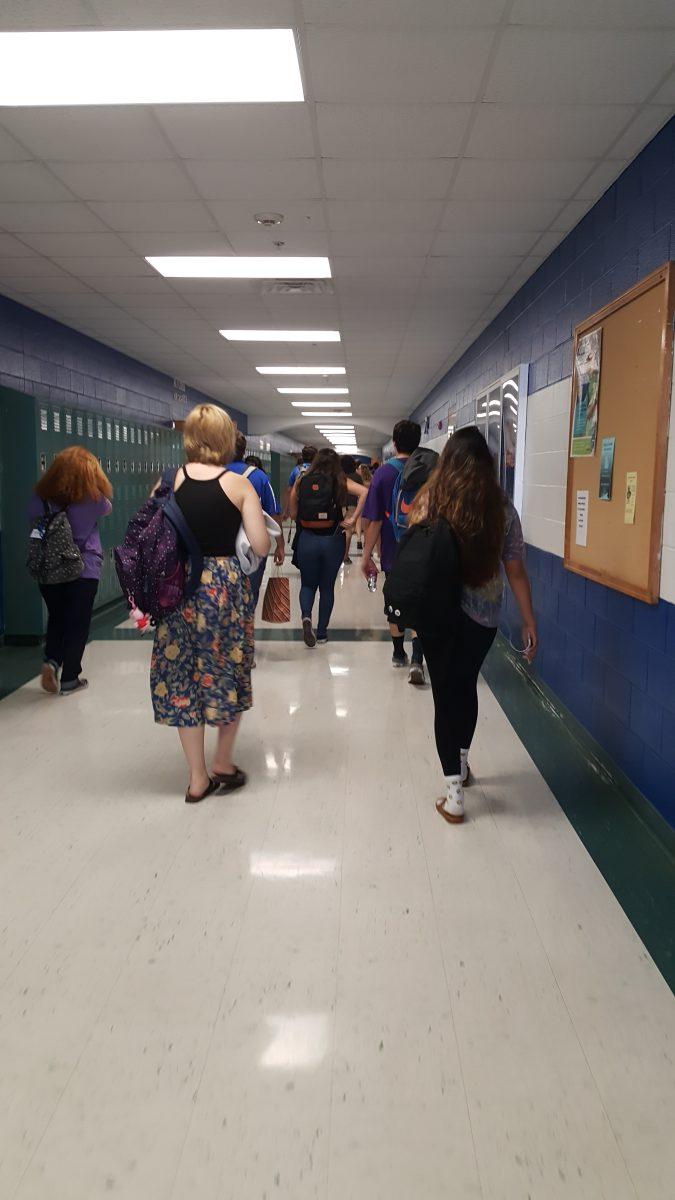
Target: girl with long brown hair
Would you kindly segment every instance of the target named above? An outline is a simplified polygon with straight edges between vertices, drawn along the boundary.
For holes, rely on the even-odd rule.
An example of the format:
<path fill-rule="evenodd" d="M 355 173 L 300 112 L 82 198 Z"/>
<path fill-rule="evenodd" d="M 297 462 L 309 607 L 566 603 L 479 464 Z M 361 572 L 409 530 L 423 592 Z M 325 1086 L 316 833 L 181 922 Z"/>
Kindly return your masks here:
<path fill-rule="evenodd" d="M 59 690 L 60 671 L 60 695 L 69 695 L 88 686 L 88 680 L 81 678 L 82 657 L 88 637 L 93 607 L 100 578 L 103 555 L 97 521 L 111 513 L 112 487 L 95 456 L 82 446 L 72 446 L 60 452 L 36 485 L 29 507 L 29 518 L 32 524 L 43 516 L 61 510 L 65 512 L 83 563 L 81 575 L 68 583 L 41 584 L 40 589 L 48 611 L 48 619 L 41 682 L 44 690 L 55 695 Z"/>
<path fill-rule="evenodd" d="M 457 622 L 449 622 L 447 636 L 421 637 L 434 697 L 436 744 L 445 779 L 446 795 L 437 805 L 438 812 L 449 822 L 462 822 L 464 815 L 463 789 L 471 780 L 468 757 L 477 722 L 478 710 L 477 682 L 482 664 L 495 638 L 501 611 L 505 573 L 522 615 L 524 653 L 530 662 L 536 652 L 537 638 L 529 581 L 523 559 L 524 545 L 519 515 L 498 484 L 493 457 L 479 429 L 470 427 L 460 430 L 448 440 L 436 469 L 416 499 L 411 515 L 410 522 L 446 520 L 453 530 L 459 549 L 462 584 L 461 609 Z"/>
<path fill-rule="evenodd" d="M 351 534 L 360 515 L 367 496 L 367 489 L 345 476 L 336 450 L 324 448 L 317 452 L 308 470 L 297 478 L 290 497 L 290 515 L 297 520 L 298 531 L 294 547 L 294 565 L 299 567 L 301 575 L 300 601 L 304 641 L 308 649 L 327 642 L 327 630 L 334 603 L 334 588 L 338 572 L 345 556 L 345 532 Z M 315 635 L 312 624 L 312 610 L 318 589 L 319 593 L 318 625 Z M 344 520 L 344 510 L 350 495 L 357 499 L 349 520 Z"/>

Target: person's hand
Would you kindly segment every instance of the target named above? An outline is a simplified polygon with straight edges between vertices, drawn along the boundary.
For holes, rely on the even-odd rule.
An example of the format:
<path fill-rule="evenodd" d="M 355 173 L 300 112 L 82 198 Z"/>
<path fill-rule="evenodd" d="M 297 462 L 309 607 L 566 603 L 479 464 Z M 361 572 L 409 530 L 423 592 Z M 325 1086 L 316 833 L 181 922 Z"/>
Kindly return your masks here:
<path fill-rule="evenodd" d="M 282 566 L 285 559 L 285 544 L 282 537 L 281 539 L 277 541 L 274 557 L 274 563 L 278 566 Z"/>
<path fill-rule="evenodd" d="M 341 527 L 344 532 L 353 534 L 356 526 L 356 520 L 353 518 L 346 518 L 341 523 Z"/>
<path fill-rule="evenodd" d="M 534 623 L 523 625 L 522 633 L 523 645 L 524 646 L 523 655 L 528 663 L 532 662 L 536 655 L 538 644 L 537 630 Z"/>
<path fill-rule="evenodd" d="M 364 557 L 362 558 L 361 571 L 367 580 L 369 576 L 378 575 L 378 569 L 371 557 Z"/>

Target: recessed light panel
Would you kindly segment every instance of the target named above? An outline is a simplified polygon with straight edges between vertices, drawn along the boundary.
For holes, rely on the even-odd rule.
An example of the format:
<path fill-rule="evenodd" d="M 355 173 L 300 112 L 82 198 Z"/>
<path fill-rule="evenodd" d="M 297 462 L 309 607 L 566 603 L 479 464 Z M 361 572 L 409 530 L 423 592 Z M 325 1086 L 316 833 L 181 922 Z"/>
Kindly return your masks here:
<path fill-rule="evenodd" d="M 341 366 L 331 367 L 297 366 L 266 366 L 264 367 L 256 367 L 257 372 L 264 375 L 316 375 L 320 376 L 337 375 L 346 375 L 346 368 Z"/>
<path fill-rule="evenodd" d="M 327 257 L 236 256 L 214 256 L 147 256 L 145 260 L 163 276 L 169 278 L 252 279 L 284 279 L 331 278 L 331 268 Z"/>
<path fill-rule="evenodd" d="M 340 342 L 340 333 L 336 330 L 262 330 L 240 329 L 220 329 L 220 333 L 226 340 L 239 341 L 284 342 Z"/>
<path fill-rule="evenodd" d="M 334 412 L 322 413 L 321 411 L 307 410 L 303 410 L 301 415 L 308 417 L 321 417 L 336 418 L 342 416 L 350 417 L 352 416 L 351 412 L 339 413 L 341 412 Z"/>
<path fill-rule="evenodd" d="M 338 408 L 351 408 L 351 401 L 345 401 L 333 400 L 331 401 L 311 401 L 312 405 L 317 408 L 329 408 L 333 407 Z M 291 402 L 293 407 L 297 407 L 301 408 L 306 406 L 308 402 L 307 400 Z"/>
<path fill-rule="evenodd" d="M 44 106 L 262 102 L 303 102 L 304 96 L 293 29 L 260 29 L 9 32 L 0 33 L 0 106 Z"/>
<path fill-rule="evenodd" d="M 276 390 L 282 394 L 322 395 L 349 395 L 349 388 L 335 388 L 331 387 L 319 388 L 308 388 L 280 387 Z"/>

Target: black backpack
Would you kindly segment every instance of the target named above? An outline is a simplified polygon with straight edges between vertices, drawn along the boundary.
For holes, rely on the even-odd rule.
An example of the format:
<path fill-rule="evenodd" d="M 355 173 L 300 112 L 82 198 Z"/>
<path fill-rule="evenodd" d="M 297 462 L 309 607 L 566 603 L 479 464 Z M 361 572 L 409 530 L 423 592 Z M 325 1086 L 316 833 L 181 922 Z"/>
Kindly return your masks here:
<path fill-rule="evenodd" d="M 52 509 L 43 501 L 43 514 L 34 521 L 30 534 L 28 554 L 26 563 L 28 571 L 39 584 L 51 585 L 74 581 L 81 576 L 83 569 L 83 561 L 81 553 L 74 540 L 71 526 L 65 509 Z"/>
<path fill-rule="evenodd" d="M 297 520 L 300 528 L 312 531 L 324 531 L 337 524 L 342 520 L 342 510 L 338 504 L 335 492 L 335 482 L 333 476 L 319 471 L 310 471 L 300 478 L 297 491 L 298 501 Z"/>
<path fill-rule="evenodd" d="M 460 559 L 458 543 L 450 526 L 443 518 L 436 521 L 416 524 L 406 531 L 398 544 L 393 564 L 384 584 L 385 614 L 388 621 L 402 629 L 411 629 L 428 636 L 439 636 L 452 629 L 458 618 L 461 593 Z"/>

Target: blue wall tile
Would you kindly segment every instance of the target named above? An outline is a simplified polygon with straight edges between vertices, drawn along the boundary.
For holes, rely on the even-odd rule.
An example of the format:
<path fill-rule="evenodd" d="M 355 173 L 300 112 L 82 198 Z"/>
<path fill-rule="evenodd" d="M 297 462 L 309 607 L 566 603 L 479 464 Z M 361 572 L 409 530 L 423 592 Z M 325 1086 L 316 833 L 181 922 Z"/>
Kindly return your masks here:
<path fill-rule="evenodd" d="M 630 727 L 644 742 L 654 750 L 659 751 L 661 747 L 663 720 L 663 710 L 661 706 L 645 693 L 633 687 L 631 696 L 630 719 Z"/>

